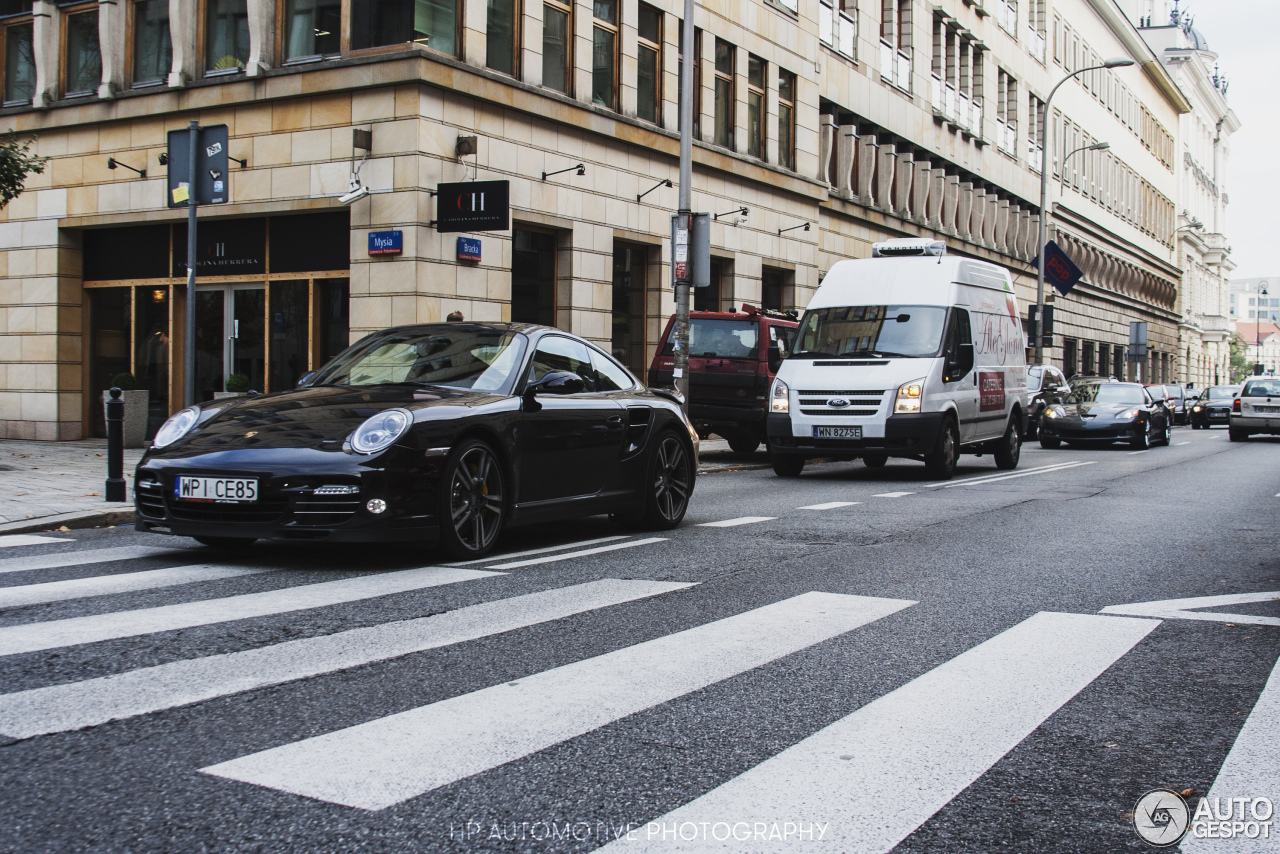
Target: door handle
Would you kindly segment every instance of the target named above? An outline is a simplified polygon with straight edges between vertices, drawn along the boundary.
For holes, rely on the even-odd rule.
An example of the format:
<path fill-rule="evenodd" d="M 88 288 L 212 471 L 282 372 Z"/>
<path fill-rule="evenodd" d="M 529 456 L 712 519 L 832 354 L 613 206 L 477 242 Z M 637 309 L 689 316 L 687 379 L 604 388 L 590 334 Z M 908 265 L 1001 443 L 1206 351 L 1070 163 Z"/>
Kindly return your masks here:
<path fill-rule="evenodd" d="M 617 426 L 622 424 L 623 419 L 620 415 L 616 415 L 608 418 L 606 422 L 612 426 Z"/>

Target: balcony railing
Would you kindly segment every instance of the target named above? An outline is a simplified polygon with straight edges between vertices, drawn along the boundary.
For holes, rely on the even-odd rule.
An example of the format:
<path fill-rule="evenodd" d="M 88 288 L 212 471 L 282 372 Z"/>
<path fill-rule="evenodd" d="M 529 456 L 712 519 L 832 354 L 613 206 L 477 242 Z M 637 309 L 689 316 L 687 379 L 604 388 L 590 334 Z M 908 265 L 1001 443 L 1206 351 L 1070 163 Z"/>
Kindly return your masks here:
<path fill-rule="evenodd" d="M 824 2 L 820 4 L 819 28 L 821 41 L 833 50 L 851 59 L 856 59 L 856 41 L 857 37 L 855 20 L 842 10 L 836 10 L 833 5 Z"/>
<path fill-rule="evenodd" d="M 1035 58 L 1043 64 L 1046 60 L 1046 36 L 1033 27 L 1029 25 L 1027 38 L 1028 40 L 1028 49 Z"/>
<path fill-rule="evenodd" d="M 883 40 L 880 43 L 880 71 L 882 79 L 907 92 L 911 92 L 912 62 L 908 52 L 895 50 L 894 46 Z"/>
<path fill-rule="evenodd" d="M 949 83 L 944 85 L 944 102 L 943 111 L 948 118 L 955 119 L 957 112 L 957 92 L 955 87 Z"/>
<path fill-rule="evenodd" d="M 897 86 L 901 89 L 907 92 L 912 91 L 912 62 L 910 56 L 905 52 L 899 51 L 896 58 L 897 62 L 895 72 L 895 81 Z"/>
<path fill-rule="evenodd" d="M 996 142 L 999 149 L 1012 156 L 1017 157 L 1017 127 L 1016 122 L 1008 122 L 997 117 L 996 124 Z"/>
<path fill-rule="evenodd" d="M 971 122 L 970 120 L 969 130 L 975 137 L 982 138 L 983 134 L 983 105 L 981 101 L 976 99 L 971 102 L 970 113 Z"/>
<path fill-rule="evenodd" d="M 879 69 L 882 79 L 892 83 L 894 82 L 894 69 L 893 71 L 895 51 L 894 47 L 887 42 L 882 40 L 880 44 Z"/>
<path fill-rule="evenodd" d="M 1027 144 L 1027 161 L 1032 170 L 1039 173 L 1041 168 L 1041 160 L 1043 152 L 1043 147 L 1032 140 L 1028 139 Z"/>
<path fill-rule="evenodd" d="M 931 78 L 930 101 L 934 111 L 940 114 L 944 113 L 944 105 L 943 84 L 940 77 L 932 73 Z"/>
<path fill-rule="evenodd" d="M 968 131 L 971 125 L 970 106 L 970 100 L 968 96 L 963 93 L 957 93 L 957 124 L 963 129 Z"/>

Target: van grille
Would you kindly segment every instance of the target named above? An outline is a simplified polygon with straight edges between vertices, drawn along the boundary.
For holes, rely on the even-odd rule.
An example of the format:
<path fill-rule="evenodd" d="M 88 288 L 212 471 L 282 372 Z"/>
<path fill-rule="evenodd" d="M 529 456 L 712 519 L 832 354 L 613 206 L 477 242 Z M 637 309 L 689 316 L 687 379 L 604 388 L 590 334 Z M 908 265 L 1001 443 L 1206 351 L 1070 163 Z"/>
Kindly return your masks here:
<path fill-rule="evenodd" d="M 874 416 L 879 411 L 876 409 L 829 409 L 801 409 L 801 414 L 812 416 L 832 417 L 851 416 Z"/>
<path fill-rule="evenodd" d="M 800 397 L 807 396 L 824 396 L 869 397 L 873 396 L 878 397 L 883 397 L 885 390 L 800 390 L 796 392 Z"/>

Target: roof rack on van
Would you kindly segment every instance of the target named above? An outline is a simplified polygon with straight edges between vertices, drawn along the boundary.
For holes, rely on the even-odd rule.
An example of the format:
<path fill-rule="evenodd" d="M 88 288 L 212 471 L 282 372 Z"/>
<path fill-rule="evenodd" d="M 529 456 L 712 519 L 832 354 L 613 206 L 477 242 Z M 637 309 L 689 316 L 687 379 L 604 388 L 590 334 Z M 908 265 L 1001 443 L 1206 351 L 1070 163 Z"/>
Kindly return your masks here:
<path fill-rule="evenodd" d="M 743 302 L 741 307 L 741 311 L 749 315 L 760 315 L 774 319 L 797 320 L 799 315 L 796 310 L 783 311 L 761 308 Z"/>
<path fill-rule="evenodd" d="M 946 245 L 943 241 L 917 238 L 900 238 L 874 243 L 872 247 L 872 257 L 941 256 L 946 253 Z"/>

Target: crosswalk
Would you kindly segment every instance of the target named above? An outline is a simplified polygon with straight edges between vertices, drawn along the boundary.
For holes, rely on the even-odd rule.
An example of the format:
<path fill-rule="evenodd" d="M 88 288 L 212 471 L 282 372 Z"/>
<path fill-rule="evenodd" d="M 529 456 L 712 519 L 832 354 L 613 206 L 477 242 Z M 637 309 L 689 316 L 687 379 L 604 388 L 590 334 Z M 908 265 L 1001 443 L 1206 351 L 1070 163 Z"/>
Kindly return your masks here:
<path fill-rule="evenodd" d="M 0 657 L 80 649 L 107 641 L 172 644 L 168 661 L 85 678 L 48 676 L 33 687 L 0 693 L 0 740 L 27 740 L 121 724 L 147 716 L 220 714 L 214 701 L 273 688 L 259 702 L 277 704 L 285 716 L 292 689 L 319 677 L 457 649 L 461 645 L 573 620 L 599 628 L 611 609 L 629 608 L 630 620 L 659 622 L 673 608 L 685 615 L 683 628 L 619 644 L 607 636 L 585 638 L 600 650 L 553 667 L 395 711 L 222 755 L 188 760 L 186 775 L 237 789 L 242 799 L 275 792 L 300 809 L 338 806 L 374 816 L 453 784 L 513 766 L 538 753 L 797 656 L 819 655 L 844 636 L 883 631 L 924 607 L 917 601 L 814 590 L 791 592 L 697 619 L 705 585 L 629 573 L 637 554 L 668 555 L 677 547 L 673 538 L 619 535 L 530 549 L 458 564 L 335 573 L 336 579 L 301 581 L 257 555 L 218 562 L 207 549 L 120 546 L 0 559 L 0 610 L 33 618 L 0 626 Z M 641 851 L 777 851 L 772 835 L 737 835 L 738 826 L 808 825 L 805 851 L 889 852 L 939 812 L 1163 624 L 1160 614 L 1041 612 L 1032 613 L 850 712 L 807 733 L 740 773 L 677 802 L 628 818 L 639 830 L 606 848 Z M 248 619 L 287 623 L 301 613 L 332 615 L 339 607 L 385 597 L 412 597 L 417 615 L 352 626 L 332 617 L 322 633 L 210 654 L 182 654 L 183 629 L 218 627 L 230 636 Z M 1273 675 L 1218 778 L 1222 791 L 1273 785 L 1277 756 L 1274 735 L 1280 728 L 1280 675 Z M 118 596 L 163 591 L 171 604 L 120 609 Z M 607 565 L 620 577 L 567 580 L 554 572 Z M 822 511 L 853 507 L 857 502 L 832 501 L 799 509 Z M 57 604 L 61 607 L 49 620 L 21 609 Z M 106 612 L 63 617 L 73 605 Z M 770 520 L 743 516 L 723 528 Z M 61 579 L 71 566 L 94 575 Z"/>

